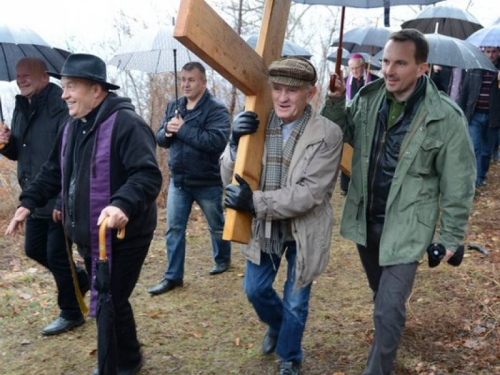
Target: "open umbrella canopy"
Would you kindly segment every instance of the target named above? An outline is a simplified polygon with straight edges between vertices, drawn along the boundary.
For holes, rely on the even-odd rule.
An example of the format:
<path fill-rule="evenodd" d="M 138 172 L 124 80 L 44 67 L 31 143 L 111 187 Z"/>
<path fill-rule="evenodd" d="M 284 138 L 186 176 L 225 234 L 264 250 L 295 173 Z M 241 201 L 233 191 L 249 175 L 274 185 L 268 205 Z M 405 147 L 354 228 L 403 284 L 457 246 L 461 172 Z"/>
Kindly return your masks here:
<path fill-rule="evenodd" d="M 427 61 L 430 64 L 441 65 L 469 70 L 470 69 L 479 69 L 488 70 L 494 72 L 498 71 L 488 58 L 475 46 L 465 41 L 443 35 L 435 34 L 427 34 L 426 38 L 429 44 L 429 55 Z M 383 56 L 383 51 L 381 51 L 373 58 L 380 60 Z"/>
<path fill-rule="evenodd" d="M 180 68 L 186 63 L 195 61 L 202 62 L 198 57 L 174 38 L 172 26 L 148 29 L 136 35 L 124 43 L 108 63 L 115 66 L 122 70 L 137 70 L 150 73 L 174 72 L 174 60 L 173 51 L 176 50 L 177 56 L 177 63 Z"/>
<path fill-rule="evenodd" d="M 361 52 L 356 52 L 363 56 L 364 59 L 367 64 L 369 61 L 371 65 L 371 69 L 374 70 L 380 69 L 380 62 L 369 55 L 369 54 Z M 342 49 L 342 65 L 347 66 L 351 53 L 345 49 L 343 47 Z M 337 52 L 338 48 L 334 48 L 334 50 L 329 56 L 328 54 L 327 60 L 332 62 L 336 62 L 337 56 Z"/>
<path fill-rule="evenodd" d="M 305 4 L 316 5 L 322 5 L 343 6 L 357 8 L 374 8 L 390 6 L 405 5 L 427 5 L 434 4 L 443 0 L 292 0 L 293 2 Z"/>
<path fill-rule="evenodd" d="M 43 59 L 47 65 L 48 70 L 54 72 L 59 73 L 66 59 L 70 52 L 60 49 L 52 47 L 46 42 L 35 32 L 27 28 L 15 27 L 4 25 L 0 25 L 0 80 L 5 81 L 13 81 L 16 77 L 16 65 L 19 60 L 25 57 L 33 57 Z"/>
<path fill-rule="evenodd" d="M 371 26 L 369 27 L 360 27 L 352 29 L 344 33 L 343 40 L 343 48 L 344 48 L 352 53 L 357 52 L 364 52 L 372 55 L 379 51 L 384 47 L 391 32 L 389 29 Z M 339 46 L 339 37 L 333 42 L 333 46 Z"/>
<path fill-rule="evenodd" d="M 467 38 L 468 42 L 478 47 L 500 47 L 500 24 L 497 24 L 491 27 L 484 28 L 476 32 Z"/>
<path fill-rule="evenodd" d="M 483 28 L 477 19 L 464 9 L 451 6 L 436 6 L 427 8 L 421 12 L 413 19 L 404 22 L 401 26 L 403 28 L 414 28 L 426 34 L 437 32 L 439 34 L 453 37 L 464 40 L 476 31 Z"/>
<path fill-rule="evenodd" d="M 313 55 L 303 48 L 294 43 L 290 41 L 285 39 L 284 42 L 282 52 L 282 57 L 289 56 L 294 56 L 303 57 L 308 59 Z M 251 35 L 246 41 L 248 45 L 255 49 L 256 45 L 257 45 L 258 35 Z"/>

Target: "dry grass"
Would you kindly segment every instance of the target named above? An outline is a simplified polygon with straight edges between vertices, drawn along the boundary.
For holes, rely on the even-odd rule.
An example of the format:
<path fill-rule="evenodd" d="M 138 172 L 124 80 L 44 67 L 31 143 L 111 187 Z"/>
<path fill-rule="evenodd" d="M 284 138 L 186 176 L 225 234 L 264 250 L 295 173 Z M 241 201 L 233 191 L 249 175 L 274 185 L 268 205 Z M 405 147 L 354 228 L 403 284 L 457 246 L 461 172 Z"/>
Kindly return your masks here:
<path fill-rule="evenodd" d="M 238 250 L 234 251 L 233 266 L 230 272 L 214 277 L 207 275 L 211 265 L 211 250 L 205 222 L 196 208 L 189 223 L 185 286 L 166 295 L 151 298 L 145 290 L 160 280 L 165 264 L 165 254 L 163 238 L 165 212 L 160 212 L 158 230 L 132 298 L 146 361 L 142 374 L 231 374 L 260 375 L 276 373 L 276 357 L 263 357 L 260 353 L 260 346 L 265 327 L 259 323 L 241 288 L 244 262 Z M 424 262 L 419 269 L 416 284 L 409 302 L 407 327 L 399 350 L 395 373 L 399 375 L 445 375 L 500 375 L 498 352 L 500 345 L 500 263 L 498 205 L 500 201 L 499 165 L 495 165 L 491 176 L 492 182 L 481 193 L 476 201 L 471 224 L 471 241 L 488 247 L 491 252 L 490 258 L 471 252 L 459 268 L 441 266 L 431 271 Z M 40 336 L 39 331 L 54 318 L 57 312 L 51 275 L 23 256 L 21 246 L 3 237 L 0 242 L 3 259 L 9 259 L 0 266 L 0 331 L 0 373 L 11 375 L 52 374 L 70 375 L 89 374 L 95 365 L 96 336 L 94 322 L 90 321 L 83 327 L 61 336 L 48 338 Z M 314 283 L 309 318 L 303 343 L 305 352 L 303 373 L 331 375 L 335 373 L 357 375 L 361 374 L 372 337 L 371 296 L 354 245 L 335 234 L 332 240 L 331 259 L 327 272 Z M 338 220 L 343 197 L 336 194 L 333 199 Z M 281 288 L 284 275 L 281 271 L 276 285 Z"/>

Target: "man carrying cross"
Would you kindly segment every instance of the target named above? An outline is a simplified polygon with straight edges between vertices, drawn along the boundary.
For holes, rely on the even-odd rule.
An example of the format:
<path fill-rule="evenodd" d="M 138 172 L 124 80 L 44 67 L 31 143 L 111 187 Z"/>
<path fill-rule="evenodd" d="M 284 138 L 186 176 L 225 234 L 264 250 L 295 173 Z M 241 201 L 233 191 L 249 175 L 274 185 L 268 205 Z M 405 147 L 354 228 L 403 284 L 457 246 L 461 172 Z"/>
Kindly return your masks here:
<path fill-rule="evenodd" d="M 333 223 L 333 216 L 330 200 L 338 173 L 342 147 L 342 134 L 338 126 L 313 111 L 309 104 L 316 92 L 316 71 L 310 62 L 304 59 L 290 57 L 274 61 L 269 67 L 269 77 L 273 107 L 266 130 L 262 175 L 259 189 L 252 192 L 247 182 L 241 176 L 235 175 L 239 185 L 227 185 L 225 205 L 236 210 L 251 212 L 254 216 L 250 243 L 242 249 L 247 259 L 244 283 L 244 290 L 261 320 L 269 326 L 261 348 L 264 354 L 270 354 L 276 350 L 281 360 L 279 375 L 299 375 L 302 356 L 301 342 L 307 318 L 312 281 L 324 271 L 328 262 Z M 259 122 L 254 112 L 243 112 L 234 119 L 230 143 L 222 156 L 221 173 L 225 186 L 229 183 L 232 175 L 239 138 L 243 135 L 256 132 Z M 282 300 L 272 287 L 283 256 L 288 262 L 287 277 Z"/>

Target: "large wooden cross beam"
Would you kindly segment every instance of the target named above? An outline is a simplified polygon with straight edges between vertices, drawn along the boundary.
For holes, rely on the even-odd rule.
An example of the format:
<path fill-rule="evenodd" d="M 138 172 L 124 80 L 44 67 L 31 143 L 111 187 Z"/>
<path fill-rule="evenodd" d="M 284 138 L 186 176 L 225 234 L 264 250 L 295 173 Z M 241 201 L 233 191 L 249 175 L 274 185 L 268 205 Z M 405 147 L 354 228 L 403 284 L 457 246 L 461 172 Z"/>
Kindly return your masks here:
<path fill-rule="evenodd" d="M 261 120 L 257 133 L 242 137 L 239 142 L 234 171 L 245 178 L 253 189 L 258 189 L 262 166 L 261 161 L 264 148 L 265 129 L 272 106 L 272 102 L 267 77 L 267 68 L 271 62 L 280 58 L 291 4 L 289 0 L 266 0 L 265 7 L 257 46 L 254 50 L 203 0 L 182 0 L 174 31 L 174 37 L 197 55 L 246 95 L 245 109 L 256 112 Z M 227 210 L 223 239 L 246 244 L 250 241 L 252 215 L 233 210 Z"/>

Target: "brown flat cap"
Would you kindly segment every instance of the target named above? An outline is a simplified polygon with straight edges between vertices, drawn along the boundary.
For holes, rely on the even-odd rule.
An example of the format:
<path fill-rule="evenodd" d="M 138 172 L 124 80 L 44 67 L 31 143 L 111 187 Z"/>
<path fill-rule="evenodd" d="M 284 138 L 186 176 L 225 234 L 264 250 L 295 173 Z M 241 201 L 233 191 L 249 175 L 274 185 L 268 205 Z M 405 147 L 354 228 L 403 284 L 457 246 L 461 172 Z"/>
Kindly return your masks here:
<path fill-rule="evenodd" d="M 269 67 L 269 81 L 275 83 L 296 87 L 308 83 L 314 85 L 317 80 L 317 76 L 315 68 L 307 59 L 298 57 L 285 57 L 271 63 Z"/>

